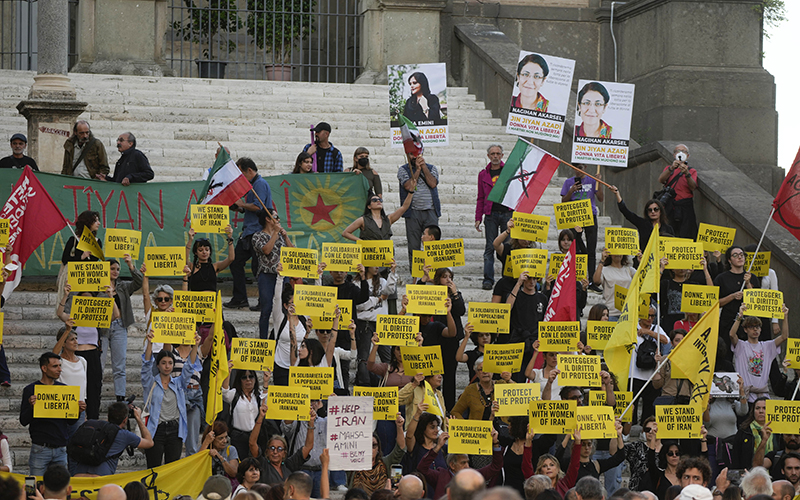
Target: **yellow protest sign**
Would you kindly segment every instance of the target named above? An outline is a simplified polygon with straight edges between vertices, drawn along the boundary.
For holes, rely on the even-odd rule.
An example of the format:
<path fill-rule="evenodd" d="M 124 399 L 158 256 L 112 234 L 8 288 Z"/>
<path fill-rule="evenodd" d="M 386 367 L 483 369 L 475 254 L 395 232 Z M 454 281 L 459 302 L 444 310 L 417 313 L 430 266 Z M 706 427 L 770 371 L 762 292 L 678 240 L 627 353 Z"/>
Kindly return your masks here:
<path fill-rule="evenodd" d="M 0 247 L 7 247 L 9 240 L 10 228 L 9 219 L 0 219 Z"/>
<path fill-rule="evenodd" d="M 525 348 L 524 342 L 520 343 L 506 344 L 487 344 L 484 348 L 484 356 L 483 371 L 491 373 L 501 373 L 505 372 L 516 373 L 521 370 L 522 359 Z"/>
<path fill-rule="evenodd" d="M 633 394 L 632 392 L 624 391 L 614 391 L 615 401 L 614 414 L 616 418 L 621 418 L 622 422 L 632 422 L 632 411 L 628 411 L 624 416 L 622 414 L 632 400 Z M 589 392 L 589 406 L 606 406 L 606 392 L 602 390 Z"/>
<path fill-rule="evenodd" d="M 176 313 L 194 314 L 196 322 L 203 322 L 210 323 L 214 322 L 214 311 L 216 296 L 215 292 L 204 292 L 182 291 L 175 290 L 173 298 L 173 306 Z"/>
<path fill-rule="evenodd" d="M 530 402 L 529 413 L 529 425 L 532 432 L 544 434 L 570 434 L 574 433 L 576 426 L 576 417 L 577 401 L 573 400 L 561 400 L 557 401 L 549 400 L 535 400 Z"/>
<path fill-rule="evenodd" d="M 656 422 L 658 427 L 657 436 L 658 439 L 697 439 L 701 437 L 702 418 L 703 410 L 700 405 L 656 405 L 655 410 Z"/>
<path fill-rule="evenodd" d="M 550 217 L 532 214 L 528 214 L 523 212 L 514 212 L 512 218 L 514 224 L 510 233 L 511 238 L 530 241 L 543 242 L 547 241 L 549 231 Z"/>
<path fill-rule="evenodd" d="M 582 280 L 587 278 L 588 260 L 588 256 L 585 254 L 576 254 L 576 280 Z M 550 256 L 550 260 L 547 274 L 550 276 L 556 277 L 563 262 L 565 254 L 559 253 L 552 253 Z"/>
<path fill-rule="evenodd" d="M 289 387 L 305 387 L 309 389 L 309 395 L 311 400 L 327 400 L 330 395 L 334 394 L 334 367 L 304 367 L 292 366 L 289 370 Z"/>
<path fill-rule="evenodd" d="M 743 294 L 743 303 L 747 305 L 746 315 L 752 316 L 783 319 L 784 317 L 782 307 L 784 303 L 782 292 L 774 290 L 756 289 L 749 289 L 745 288 Z"/>
<path fill-rule="evenodd" d="M 274 359 L 276 342 L 273 340 L 246 338 L 233 338 L 231 341 L 231 351 L 230 358 L 233 363 L 233 369 L 250 370 L 258 372 L 265 371 L 272 371 L 274 367 Z"/>
<path fill-rule="evenodd" d="M 465 265 L 465 255 L 463 238 L 455 239 L 433 241 L 428 241 L 424 243 L 424 247 L 426 256 L 426 265 L 430 265 L 434 270 L 446 267 L 457 267 Z"/>
<path fill-rule="evenodd" d="M 36 401 L 33 407 L 33 418 L 54 418 L 77 419 L 79 416 L 79 406 L 80 386 L 54 385 L 50 385 L 38 384 L 34 386 L 34 393 L 36 397 Z"/>
<path fill-rule="evenodd" d="M 556 322 L 550 322 L 540 321 L 538 331 L 540 344 L 539 349 L 540 352 L 553 352 L 576 351 L 578 342 L 580 337 L 580 322 L 576 321 Z"/>
<path fill-rule="evenodd" d="M 713 286 L 683 284 L 682 288 L 681 307 L 681 311 L 685 313 L 703 313 L 711 308 L 719 299 L 719 286 Z"/>
<path fill-rule="evenodd" d="M 603 350 L 608 342 L 613 332 L 616 323 L 610 321 L 588 320 L 587 323 L 587 344 L 595 350 Z"/>
<path fill-rule="evenodd" d="M 666 245 L 669 243 L 693 243 L 694 240 L 687 238 L 679 238 L 673 237 L 659 236 L 659 255 L 664 256 L 666 252 Z"/>
<path fill-rule="evenodd" d="M 424 277 L 425 257 L 425 252 L 421 250 L 412 250 L 412 267 L 411 272 L 412 278 L 420 278 Z"/>
<path fill-rule="evenodd" d="M 417 342 L 416 337 L 420 330 L 419 325 L 419 317 L 408 315 L 377 315 L 376 332 L 379 338 L 379 345 L 402 346 L 416 346 Z"/>
<path fill-rule="evenodd" d="M 82 252 L 87 251 L 100 260 L 104 260 L 105 259 L 102 248 L 100 246 L 95 235 L 91 231 L 88 226 L 84 226 L 76 247 L 77 250 Z"/>
<path fill-rule="evenodd" d="M 754 276 L 764 277 L 769 274 L 769 270 L 771 258 L 771 252 L 758 252 L 751 269 L 750 265 L 755 254 L 752 252 L 745 252 L 746 260 L 744 268 L 746 270 L 750 269 L 750 271 Z"/>
<path fill-rule="evenodd" d="M 340 316 L 338 324 L 338 330 L 347 330 L 353 318 L 353 312 L 352 299 L 337 299 L 335 304 L 339 306 L 340 312 Z M 318 317 L 312 317 L 313 327 L 314 329 L 325 330 L 329 330 L 333 328 L 333 324 L 335 308 Z"/>
<path fill-rule="evenodd" d="M 436 285 L 406 285 L 406 292 L 409 302 L 407 308 L 408 313 L 416 314 L 437 315 L 443 315 L 447 314 L 446 305 L 446 301 L 448 297 L 448 290 L 446 286 Z"/>
<path fill-rule="evenodd" d="M 577 408 L 576 413 L 576 421 L 581 430 L 581 439 L 603 439 L 616 438 L 617 436 L 615 425 L 614 409 L 607 406 L 582 406 Z"/>
<path fill-rule="evenodd" d="M 4 314 L 5 313 L 0 312 L 0 344 L 1 346 L 3 342 Z"/>
<path fill-rule="evenodd" d="M 366 267 L 390 267 L 394 259 L 394 245 L 392 240 L 359 240 L 358 243 L 361 247 L 361 263 Z"/>
<path fill-rule="evenodd" d="M 496 416 L 504 417 L 511 416 L 527 416 L 531 401 L 539 400 L 541 396 L 539 383 L 526 383 L 524 384 L 495 384 L 495 400 L 499 405 L 499 410 Z"/>
<path fill-rule="evenodd" d="M 605 227 L 605 245 L 610 255 L 636 255 L 640 252 L 639 245 L 638 230 L 619 227 Z"/>
<path fill-rule="evenodd" d="M 398 402 L 398 389 L 396 386 L 388 387 L 370 387 L 354 386 L 353 391 L 354 396 L 373 396 L 373 420 L 381 420 L 392 421 L 396 420 L 399 407 Z"/>
<path fill-rule="evenodd" d="M 503 276 L 513 277 L 513 260 L 507 255 L 505 259 L 502 263 L 503 263 Z"/>
<path fill-rule="evenodd" d="M 558 230 L 569 229 L 580 226 L 581 227 L 594 226 L 594 220 L 592 208 L 590 199 L 581 200 L 554 204 L 554 208 L 557 228 Z"/>
<path fill-rule="evenodd" d="M 105 328 L 110 328 L 110 325 L 113 313 L 114 302 L 112 298 L 108 297 L 85 297 L 76 295 L 72 297 L 72 302 L 70 312 L 70 316 L 75 321 L 74 326 Z"/>
<path fill-rule="evenodd" d="M 465 419 L 450 419 L 448 433 L 449 433 L 448 448 L 448 453 L 453 454 L 488 455 L 492 455 L 492 439 L 491 435 L 492 427 L 492 422 Z"/>
<path fill-rule="evenodd" d="M 800 401 L 793 401 L 766 399 L 766 421 L 771 422 L 769 425 L 773 432 L 780 434 L 798 434 L 800 430 Z"/>
<path fill-rule="evenodd" d="M 702 265 L 701 261 L 704 256 L 702 243 L 698 243 L 690 242 L 686 243 L 682 242 L 670 242 L 665 245 L 665 254 L 662 255 L 668 259 L 666 266 L 667 269 L 702 269 Z"/>
<path fill-rule="evenodd" d="M 444 409 L 441 407 L 439 399 L 435 391 L 429 383 L 422 383 L 423 395 L 423 399 L 422 403 L 428 405 L 427 412 L 443 417 L 444 415 Z"/>
<path fill-rule="evenodd" d="M 169 247 L 145 247 L 145 254 L 144 261 L 146 269 L 145 275 L 149 277 L 171 277 L 184 275 L 183 269 L 186 264 L 186 248 L 181 246 L 171 246 Z"/>
<path fill-rule="evenodd" d="M 548 252 L 546 249 L 517 249 L 511 251 L 511 256 L 513 268 L 513 277 L 518 278 L 523 272 L 527 271 L 531 277 L 542 278 L 546 276 Z"/>
<path fill-rule="evenodd" d="M 322 253 L 321 262 L 326 263 L 326 271 L 356 272 L 358 264 L 361 263 L 361 246 L 355 243 L 334 243 L 326 242 L 322 244 Z"/>
<path fill-rule="evenodd" d="M 785 359 L 789 361 L 789 367 L 795 369 L 800 369 L 800 339 L 793 338 L 789 338 L 786 342 L 787 342 L 787 351 Z"/>
<path fill-rule="evenodd" d="M 600 373 L 601 369 L 600 356 L 592 355 L 572 355 L 558 354 L 558 368 L 560 372 L 558 376 L 558 384 L 562 387 L 568 386 L 587 387 L 601 387 Z"/>
<path fill-rule="evenodd" d="M 310 391 L 308 387 L 292 386 L 282 386 L 273 384 L 268 389 L 268 405 L 270 418 L 278 420 L 289 420 L 310 421 Z"/>
<path fill-rule="evenodd" d="M 280 250 L 280 261 L 282 268 L 280 275 L 284 276 L 300 278 L 315 279 L 319 278 L 318 271 L 317 251 L 315 250 L 282 246 Z"/>
<path fill-rule="evenodd" d="M 700 223 L 696 240 L 699 243 L 703 243 L 704 250 L 713 252 L 718 250 L 724 252 L 733 244 L 736 232 L 736 229 L 708 224 L 704 223 Z"/>
<path fill-rule="evenodd" d="M 404 372 L 410 375 L 420 373 L 427 375 L 444 374 L 441 349 L 441 346 L 437 345 L 436 346 L 416 347 L 405 347 L 401 349 L 401 353 Z"/>
<path fill-rule="evenodd" d="M 194 314 L 188 313 L 164 312 L 153 311 L 152 315 L 151 326 L 154 335 L 153 342 L 162 343 L 192 345 L 195 343 L 196 324 L 196 318 Z"/>
<path fill-rule="evenodd" d="M 497 303 L 470 302 L 468 312 L 468 321 L 474 328 L 474 332 L 481 332 L 503 334 L 508 334 L 510 331 L 510 304 Z"/>
<path fill-rule="evenodd" d="M 190 207 L 191 227 L 197 233 L 209 233 L 224 234 L 226 226 L 230 225 L 230 209 L 228 206 L 205 204 L 192 204 Z"/>
<path fill-rule="evenodd" d="M 615 308 L 621 311 L 624 306 L 624 303 L 627 297 L 628 289 L 625 288 L 618 285 L 614 285 L 614 294 Z M 638 317 L 643 319 L 648 317 L 650 300 L 650 294 L 643 294 L 645 293 L 639 295 L 639 302 Z"/>
<path fill-rule="evenodd" d="M 140 255 L 141 235 L 140 231 L 122 229 L 106 228 L 104 238 L 105 256 L 108 258 L 124 258 L 125 253 L 130 255 L 133 260 L 138 260 Z"/>
<path fill-rule="evenodd" d="M 337 288 L 327 286 L 301 285 L 297 284 L 294 290 L 294 304 L 296 314 L 301 315 L 315 317 L 320 317 L 333 312 L 335 308 L 337 297 Z"/>
<path fill-rule="evenodd" d="M 71 287 L 71 292 L 94 291 L 104 291 L 110 284 L 110 263 L 106 261 L 102 262 L 97 262 L 84 261 L 80 262 L 68 262 L 68 283 Z"/>

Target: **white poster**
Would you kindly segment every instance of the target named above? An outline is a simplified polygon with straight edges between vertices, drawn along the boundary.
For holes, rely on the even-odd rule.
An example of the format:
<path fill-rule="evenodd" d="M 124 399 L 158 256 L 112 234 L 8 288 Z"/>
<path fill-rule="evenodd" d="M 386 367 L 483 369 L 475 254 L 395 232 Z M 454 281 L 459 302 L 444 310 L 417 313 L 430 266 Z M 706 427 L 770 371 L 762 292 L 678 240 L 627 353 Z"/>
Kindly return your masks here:
<path fill-rule="evenodd" d="M 335 396 L 331 396 L 328 400 L 327 427 L 327 435 L 326 446 L 329 450 L 330 458 L 330 470 L 350 471 L 355 470 L 370 470 L 372 466 L 373 397 Z"/>
<path fill-rule="evenodd" d="M 627 165 L 634 92 L 634 84 L 580 80 L 578 86 L 578 100 L 575 113 L 575 128 L 573 137 L 572 162 L 620 167 L 626 167 Z"/>
<path fill-rule="evenodd" d="M 558 57 L 521 51 L 519 57 L 515 81 L 507 123 L 507 133 L 561 143 L 574 69 L 575 61 Z"/>
<path fill-rule="evenodd" d="M 732 372 L 714 372 L 710 394 L 711 397 L 724 398 L 738 398 L 740 393 L 738 381 L 739 377 L 738 373 Z"/>
<path fill-rule="evenodd" d="M 404 116 L 416 126 L 421 136 L 421 140 L 424 146 L 448 146 L 447 90 L 446 63 L 429 63 L 425 64 L 391 65 L 387 67 L 388 75 L 392 147 L 403 147 L 403 142 L 400 128 L 402 124 L 400 115 Z"/>

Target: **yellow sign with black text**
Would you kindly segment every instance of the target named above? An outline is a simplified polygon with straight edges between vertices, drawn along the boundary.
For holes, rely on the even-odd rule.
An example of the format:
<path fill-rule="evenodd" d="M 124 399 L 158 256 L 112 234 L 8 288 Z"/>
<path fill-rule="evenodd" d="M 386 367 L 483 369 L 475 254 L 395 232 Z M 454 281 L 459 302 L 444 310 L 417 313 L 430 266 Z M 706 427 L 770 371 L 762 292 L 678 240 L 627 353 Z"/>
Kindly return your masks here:
<path fill-rule="evenodd" d="M 680 310 L 685 313 L 703 313 L 711 308 L 719 299 L 719 286 L 693 285 L 683 283 L 682 287 L 681 308 Z"/>
<path fill-rule="evenodd" d="M 459 267 L 465 265 L 465 261 L 464 242 L 462 238 L 456 239 L 433 241 L 428 241 L 424 243 L 424 247 L 426 255 L 426 265 L 430 265 L 433 270 L 448 267 Z"/>
<path fill-rule="evenodd" d="M 449 419 L 449 426 L 448 453 L 453 454 L 486 455 L 492 455 L 492 440 L 491 433 L 493 429 L 492 422 L 466 419 Z"/>
<path fill-rule="evenodd" d="M 440 344 L 435 346 L 417 347 L 405 347 L 401 349 L 401 354 L 404 372 L 412 376 L 418 373 L 421 373 L 427 376 L 429 375 L 444 374 L 441 348 Z"/>
<path fill-rule="evenodd" d="M 268 405 L 270 418 L 278 420 L 287 420 L 310 421 L 310 391 L 308 387 L 292 386 L 282 386 L 273 384 L 268 389 Z"/>
<path fill-rule="evenodd" d="M 319 279 L 318 268 L 318 255 L 316 250 L 296 248 L 292 247 L 282 246 L 280 250 L 280 262 L 282 269 L 279 275 L 289 277 L 311 279 Z"/>
<path fill-rule="evenodd" d="M 149 277 L 168 277 L 183 276 L 186 263 L 186 248 L 181 246 L 171 246 L 167 247 L 145 247 L 145 254 L 144 261 L 146 268 L 145 275 Z"/>
<path fill-rule="evenodd" d="M 510 333 L 510 315 L 511 305 L 504 303 L 469 302 L 468 321 L 473 327 L 475 332 L 506 334 Z"/>
<path fill-rule="evenodd" d="M 105 256 L 108 258 L 124 258 L 125 254 L 130 255 L 133 260 L 138 260 L 140 256 L 141 240 L 141 231 L 112 228 L 106 228 L 104 239 Z"/>
<path fill-rule="evenodd" d="M 580 322 L 576 321 L 569 321 L 551 322 L 540 321 L 538 330 L 539 348 L 539 352 L 554 352 L 577 351 L 577 345 L 580 338 Z"/>
<path fill-rule="evenodd" d="M 250 370 L 258 372 L 269 371 L 273 371 L 274 367 L 274 359 L 276 342 L 273 340 L 246 338 L 233 338 L 231 341 L 231 353 L 230 358 L 233 363 L 233 368 L 241 370 Z"/>
<path fill-rule="evenodd" d="M 505 372 L 516 373 L 520 371 L 525 347 L 524 341 L 520 343 L 506 344 L 488 344 L 484 346 L 484 354 L 483 371 L 490 373 L 501 373 Z"/>
<path fill-rule="evenodd" d="M 417 342 L 416 337 L 420 330 L 419 325 L 420 320 L 418 316 L 408 315 L 377 315 L 376 332 L 379 338 L 379 345 L 400 346 L 416 346 Z"/>
<path fill-rule="evenodd" d="M 582 355 L 558 354 L 558 368 L 560 372 L 558 376 L 558 383 L 560 387 L 570 386 L 583 387 L 601 387 L 600 373 L 601 369 L 601 361 L 600 356 L 592 355 Z"/>
<path fill-rule="evenodd" d="M 569 229 L 577 227 L 586 227 L 594 225 L 594 217 L 590 200 L 584 199 L 585 200 L 572 201 L 554 204 L 554 208 L 557 228 L 558 230 Z"/>
<path fill-rule="evenodd" d="M 80 411 L 79 408 L 80 386 L 35 384 L 34 389 L 34 394 L 36 398 L 33 408 L 33 418 L 41 418 L 78 419 Z"/>
<path fill-rule="evenodd" d="M 289 370 L 289 387 L 305 387 L 309 389 L 309 397 L 313 400 L 327 400 L 330 395 L 334 394 L 334 367 L 306 367 L 292 366 Z"/>
<path fill-rule="evenodd" d="M 736 232 L 736 229 L 708 224 L 700 222 L 696 241 L 703 244 L 704 250 L 712 252 L 717 251 L 725 252 L 729 247 L 733 245 Z"/>
<path fill-rule="evenodd" d="M 605 227 L 605 245 L 610 255 L 636 255 L 640 252 L 639 245 L 638 230 L 619 227 Z"/>
<path fill-rule="evenodd" d="M 703 410 L 700 405 L 656 405 L 655 410 L 656 422 L 658 427 L 657 436 L 658 439 L 699 439 L 701 436 L 702 420 Z"/>
<path fill-rule="evenodd" d="M 357 267 L 361 262 L 361 246 L 355 243 L 340 243 L 324 242 L 322 245 L 322 251 L 321 262 L 326 264 L 325 270 L 328 271 L 354 272 L 358 271 Z"/>
<path fill-rule="evenodd" d="M 224 234 L 226 227 L 230 225 L 230 209 L 228 206 L 205 204 L 193 204 L 190 206 L 191 214 L 191 227 L 197 233 L 201 233 Z"/>
<path fill-rule="evenodd" d="M 783 319 L 784 315 L 782 307 L 784 303 L 782 291 L 759 289 L 745 289 L 743 293 L 743 303 L 747 305 L 746 315 L 759 317 Z"/>
<path fill-rule="evenodd" d="M 529 413 L 529 424 L 531 432 L 543 434 L 571 434 L 575 432 L 576 426 L 576 417 L 577 401 L 573 400 L 561 400 L 557 401 L 549 400 L 535 400 L 530 402 Z"/>
<path fill-rule="evenodd" d="M 438 285 L 406 285 L 406 293 L 408 300 L 407 312 L 413 314 L 438 315 L 443 315 L 447 314 L 446 303 L 448 296 L 448 290 L 446 286 Z"/>
<path fill-rule="evenodd" d="M 110 263 L 106 261 L 85 261 L 81 262 L 68 262 L 68 282 L 72 292 L 80 292 L 87 291 L 91 292 L 98 291 L 105 291 L 110 284 Z"/>
<path fill-rule="evenodd" d="M 549 232 L 550 216 L 545 216 L 525 213 L 523 212 L 514 212 L 512 217 L 513 223 L 510 233 L 511 238 L 546 243 Z"/>

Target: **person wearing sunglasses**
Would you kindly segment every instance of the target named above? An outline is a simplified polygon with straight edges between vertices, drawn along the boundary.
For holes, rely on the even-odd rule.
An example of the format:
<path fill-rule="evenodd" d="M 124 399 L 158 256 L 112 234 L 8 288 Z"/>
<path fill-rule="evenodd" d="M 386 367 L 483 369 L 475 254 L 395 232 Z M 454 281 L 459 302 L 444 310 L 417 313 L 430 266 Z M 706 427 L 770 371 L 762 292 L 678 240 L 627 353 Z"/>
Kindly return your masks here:
<path fill-rule="evenodd" d="M 730 338 L 726 335 L 734 324 L 740 312 L 743 296 L 743 289 L 761 288 L 761 279 L 745 270 L 746 258 L 745 250 L 741 246 L 733 245 L 726 250 L 725 257 L 727 270 L 716 277 L 713 284 L 719 287 L 719 298 L 720 309 L 718 362 L 721 358 L 729 361 L 733 361 L 733 353 L 731 349 Z M 747 338 L 745 330 L 737 325 L 739 338 Z M 764 332 L 770 335 L 760 340 L 772 339 L 771 332 Z"/>
<path fill-rule="evenodd" d="M 600 262 L 597 265 L 593 278 L 593 282 L 601 286 L 603 293 L 603 304 L 608 308 L 608 321 L 617 321 L 621 313 L 615 306 L 614 294 L 615 284 L 627 289 L 630 285 L 636 271 L 630 264 L 630 257 L 626 255 L 611 255 L 605 246 L 602 251 Z"/>
<path fill-rule="evenodd" d="M 657 223 L 659 226 L 659 234 L 663 236 L 674 236 L 674 229 L 669 225 L 664 206 L 660 201 L 653 199 L 648 200 L 644 206 L 643 216 L 639 216 L 631 211 L 624 202 L 617 186 L 611 186 L 610 190 L 615 194 L 617 202 L 618 211 L 637 229 L 639 237 L 639 247 L 640 251 L 645 249 L 653 229 Z"/>
<path fill-rule="evenodd" d="M 231 443 L 237 450 L 240 459 L 246 458 L 250 456 L 248 443 L 250 434 L 254 427 L 261 403 L 261 392 L 258 381 L 258 373 L 251 370 L 234 370 L 233 387 L 230 387 L 231 372 L 222 382 L 222 400 L 230 405 L 230 419 L 228 424 Z M 269 376 L 264 371 L 264 388 L 268 385 Z"/>
<path fill-rule="evenodd" d="M 258 441 L 268 408 L 266 402 L 262 402 L 257 419 L 249 440 L 249 449 L 251 456 L 257 457 L 261 469 L 260 482 L 267 484 L 283 483 L 289 476 L 293 472 L 301 470 L 303 466 L 309 458 L 314 445 L 315 432 L 307 432 L 304 445 L 289 457 L 288 452 L 288 443 L 283 436 L 276 434 L 270 437 L 263 452 L 258 445 Z M 307 429 L 314 431 L 317 416 L 314 410 L 310 409 Z"/>
<path fill-rule="evenodd" d="M 259 335 L 261 339 L 267 339 L 269 334 L 270 318 L 273 311 L 276 285 L 279 278 L 277 268 L 280 261 L 280 253 L 283 246 L 292 247 L 294 246 L 288 237 L 285 229 L 281 226 L 276 211 L 272 210 L 270 214 L 263 210 L 258 213 L 258 219 L 262 229 L 253 235 L 252 241 L 253 249 L 257 257 L 257 276 L 259 299 L 256 309 L 260 311 L 259 322 Z"/>
<path fill-rule="evenodd" d="M 401 218 L 411 206 L 414 192 L 410 192 L 400 207 L 389 215 L 386 214 L 384 210 L 383 199 L 381 195 L 374 195 L 369 198 L 365 207 L 364 214 L 353 222 L 343 231 L 342 236 L 347 239 L 352 241 L 367 240 L 391 240 L 393 235 L 391 226 Z M 361 230 L 358 237 L 353 234 L 356 230 Z"/>
<path fill-rule="evenodd" d="M 143 276 L 142 283 L 143 305 L 145 316 L 145 324 L 150 332 L 151 316 L 153 312 L 174 312 L 173 301 L 174 290 L 170 285 L 164 284 L 158 285 L 151 295 L 149 285 L 149 279 L 146 273 L 146 265 L 143 263 L 140 267 L 140 271 Z M 163 348 L 163 344 L 156 342 L 153 346 L 153 351 L 157 353 Z M 152 306 L 155 305 L 155 310 Z"/>

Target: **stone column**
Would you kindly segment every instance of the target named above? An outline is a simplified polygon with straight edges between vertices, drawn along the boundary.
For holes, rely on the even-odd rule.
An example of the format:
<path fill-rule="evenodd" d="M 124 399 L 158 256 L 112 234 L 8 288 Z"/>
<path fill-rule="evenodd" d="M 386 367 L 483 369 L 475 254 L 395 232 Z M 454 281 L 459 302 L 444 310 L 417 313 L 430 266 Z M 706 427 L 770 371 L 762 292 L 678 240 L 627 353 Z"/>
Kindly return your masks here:
<path fill-rule="evenodd" d="M 47 0 L 38 4 L 38 71 L 27 99 L 18 104 L 17 109 L 28 121 L 28 154 L 36 160 L 42 171 L 61 172 L 64 140 L 71 135 L 72 124 L 85 109 L 88 103 L 76 101 L 76 91 L 67 75 L 69 30 L 68 23 L 68 0 Z"/>

